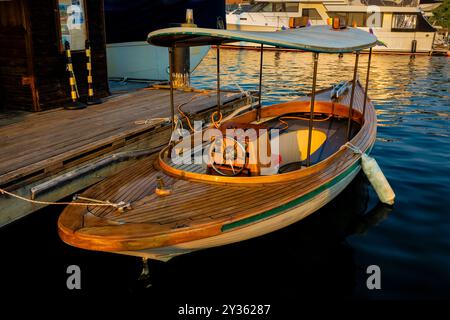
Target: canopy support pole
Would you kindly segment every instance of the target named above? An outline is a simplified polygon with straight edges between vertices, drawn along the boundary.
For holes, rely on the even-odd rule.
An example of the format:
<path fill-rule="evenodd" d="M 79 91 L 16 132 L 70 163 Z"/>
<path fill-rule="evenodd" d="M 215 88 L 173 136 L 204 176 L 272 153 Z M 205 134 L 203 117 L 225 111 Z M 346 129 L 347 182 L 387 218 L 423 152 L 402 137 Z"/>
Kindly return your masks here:
<path fill-rule="evenodd" d="M 173 77 L 174 51 L 174 47 L 169 47 L 169 70 L 170 76 L 169 74 L 170 86 L 170 97 L 171 117 L 172 131 L 175 130 L 175 119 L 174 100 L 174 96 Z"/>
<path fill-rule="evenodd" d="M 363 106 L 362 119 L 364 122 L 365 112 L 366 108 L 368 91 L 369 79 L 370 70 L 372 53 L 372 48 L 370 48 L 369 51 L 368 63 L 367 70 L 365 87 L 364 98 Z"/>
<path fill-rule="evenodd" d="M 261 116 L 261 111 L 262 93 L 262 80 L 263 62 L 263 44 L 261 44 L 260 55 L 260 61 L 259 86 L 259 100 L 257 110 L 257 116 L 256 121 L 258 121 L 259 123 Z"/>
<path fill-rule="evenodd" d="M 217 45 L 217 86 L 217 106 L 218 118 L 220 118 L 221 106 L 221 99 L 220 80 L 220 45 Z"/>
<path fill-rule="evenodd" d="M 313 79 L 312 90 L 310 104 L 310 115 L 309 124 L 308 141 L 307 156 L 307 160 L 306 165 L 310 167 L 310 155 L 311 151 L 312 133 L 313 126 L 314 108 L 315 101 L 316 89 L 317 71 L 319 54 L 318 52 L 314 52 L 313 55 L 314 64 Z"/>
<path fill-rule="evenodd" d="M 357 79 L 357 71 L 359 58 L 360 52 L 358 51 L 357 50 L 356 55 L 354 69 L 352 84 L 352 88 L 350 100 L 349 111 L 348 115 L 347 136 L 347 137 L 348 142 L 351 138 L 351 132 L 352 118 L 353 110 L 354 96 L 356 87 Z"/>

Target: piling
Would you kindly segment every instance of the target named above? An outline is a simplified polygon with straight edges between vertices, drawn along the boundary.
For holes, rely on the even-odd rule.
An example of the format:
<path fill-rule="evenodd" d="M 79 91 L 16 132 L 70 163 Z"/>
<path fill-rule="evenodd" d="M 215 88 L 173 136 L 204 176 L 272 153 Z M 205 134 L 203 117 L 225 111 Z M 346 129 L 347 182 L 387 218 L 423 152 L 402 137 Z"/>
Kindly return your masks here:
<path fill-rule="evenodd" d="M 101 99 L 96 99 L 94 96 L 93 80 L 92 75 L 92 65 L 91 52 L 91 48 L 90 41 L 86 39 L 85 44 L 85 51 L 87 62 L 86 60 L 87 76 L 88 92 L 87 105 L 91 105 L 98 104 L 102 103 Z"/>
<path fill-rule="evenodd" d="M 82 109 L 86 107 L 87 106 L 79 101 L 78 102 L 79 94 L 77 86 L 76 79 L 72 62 L 72 57 L 71 52 L 70 45 L 68 41 L 66 41 L 65 44 L 65 49 L 67 61 L 67 69 L 69 76 L 69 82 L 70 86 L 72 103 L 65 106 L 65 109 L 74 110 Z"/>

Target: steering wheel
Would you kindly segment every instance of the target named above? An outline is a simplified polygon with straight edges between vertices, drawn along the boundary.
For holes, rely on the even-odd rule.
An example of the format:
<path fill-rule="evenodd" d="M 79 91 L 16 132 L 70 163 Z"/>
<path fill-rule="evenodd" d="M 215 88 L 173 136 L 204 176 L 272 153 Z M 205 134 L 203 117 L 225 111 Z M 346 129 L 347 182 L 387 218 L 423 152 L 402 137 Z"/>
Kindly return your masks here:
<path fill-rule="evenodd" d="M 222 139 L 216 139 L 211 145 L 209 151 L 209 156 L 211 165 L 215 172 L 223 176 L 236 176 L 240 174 L 244 169 L 246 163 L 247 157 L 247 153 L 245 147 L 238 141 L 234 138 L 230 137 L 225 137 Z M 226 170 L 222 167 L 219 167 L 224 164 L 228 166 L 232 169 L 230 170 Z M 215 161 L 219 155 L 221 161 L 218 163 Z M 218 147 L 220 151 L 217 156 L 216 148 Z M 220 141 L 223 145 L 216 146 Z M 240 164 L 240 166 L 235 166 L 236 163 Z"/>

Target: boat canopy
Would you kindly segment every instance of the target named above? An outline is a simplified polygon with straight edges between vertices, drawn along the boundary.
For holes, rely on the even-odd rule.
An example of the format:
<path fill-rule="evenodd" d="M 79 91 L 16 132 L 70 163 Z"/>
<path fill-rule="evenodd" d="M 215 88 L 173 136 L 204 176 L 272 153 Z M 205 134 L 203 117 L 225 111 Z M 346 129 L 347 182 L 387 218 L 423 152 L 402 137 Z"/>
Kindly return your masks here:
<path fill-rule="evenodd" d="M 296 49 L 314 52 L 335 53 L 341 53 L 358 51 L 375 46 L 379 44 L 376 36 L 368 32 L 355 28 L 348 27 L 344 29 L 335 30 L 331 26 L 325 25 L 294 29 L 290 29 L 273 32 L 241 31 L 185 27 L 176 27 L 157 30 L 148 34 L 147 42 L 153 45 L 167 47 L 184 47 L 208 45 L 219 45 L 239 41 L 249 42 L 285 48 Z"/>

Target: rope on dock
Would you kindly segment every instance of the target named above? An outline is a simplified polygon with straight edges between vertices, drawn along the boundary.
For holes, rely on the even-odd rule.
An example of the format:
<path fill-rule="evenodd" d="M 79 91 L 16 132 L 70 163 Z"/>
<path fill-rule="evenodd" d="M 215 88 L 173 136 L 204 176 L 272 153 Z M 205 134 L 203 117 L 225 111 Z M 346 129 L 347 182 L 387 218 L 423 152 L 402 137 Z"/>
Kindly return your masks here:
<path fill-rule="evenodd" d="M 190 103 L 191 102 L 197 98 L 204 95 L 209 95 L 210 93 L 209 91 L 205 90 L 200 90 L 202 91 L 197 90 L 198 93 L 190 97 L 186 102 L 182 103 L 177 106 L 177 109 L 183 118 L 185 118 L 186 122 L 193 133 L 195 130 L 191 123 L 191 121 L 189 117 L 181 108 L 183 106 Z M 137 125 L 144 125 L 153 124 L 159 122 L 170 122 L 170 118 L 164 117 L 166 118 L 153 118 L 141 120 L 138 120 L 134 122 Z M 178 117 L 175 121 L 178 127 L 180 119 Z M 181 126 L 182 128 L 182 124 L 180 122 Z"/>
<path fill-rule="evenodd" d="M 138 120 L 134 122 L 137 125 L 146 125 L 151 124 L 151 125 L 155 124 L 159 122 L 170 122 L 170 118 L 166 117 L 167 118 L 153 118 L 142 120 Z"/>
<path fill-rule="evenodd" d="M 126 209 L 130 209 L 131 207 L 130 203 L 126 203 L 122 201 L 118 203 L 113 203 L 107 200 L 107 201 L 85 198 L 79 196 L 75 196 L 74 199 L 78 199 L 85 200 L 91 202 L 59 202 L 41 201 L 29 199 L 16 194 L 12 193 L 0 188 L 0 193 L 5 195 L 5 194 L 10 196 L 30 203 L 44 205 L 61 205 L 84 206 L 90 206 L 109 207 L 113 207 L 117 209 L 122 212 Z"/>
<path fill-rule="evenodd" d="M 186 122 L 193 133 L 194 132 L 196 131 L 194 127 L 192 125 L 189 116 L 184 113 L 181 108 L 181 107 L 186 105 L 194 100 L 199 97 L 204 95 L 208 95 L 211 93 L 208 91 L 204 90 L 197 94 L 192 96 L 189 100 L 185 102 L 178 105 L 177 108 L 177 109 L 181 115 L 185 118 Z"/>

